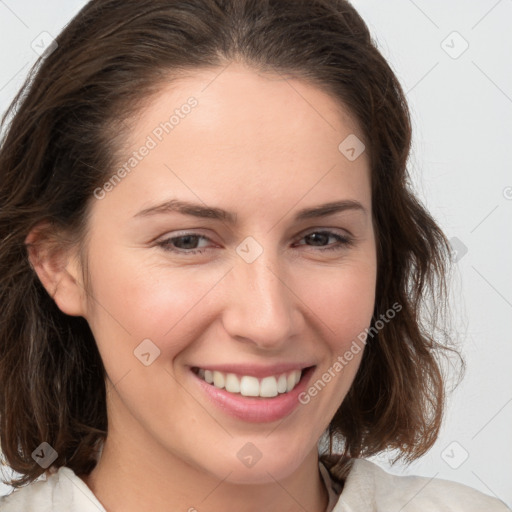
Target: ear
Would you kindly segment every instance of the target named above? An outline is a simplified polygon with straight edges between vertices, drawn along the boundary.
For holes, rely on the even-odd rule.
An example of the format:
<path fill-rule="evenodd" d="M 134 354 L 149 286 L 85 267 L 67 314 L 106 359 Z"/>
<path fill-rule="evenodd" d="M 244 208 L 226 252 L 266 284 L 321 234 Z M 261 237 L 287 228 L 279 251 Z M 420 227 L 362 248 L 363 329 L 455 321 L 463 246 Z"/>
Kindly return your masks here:
<path fill-rule="evenodd" d="M 45 222 L 34 227 L 27 236 L 25 240 L 29 261 L 44 287 L 63 313 L 73 316 L 85 316 L 86 310 L 86 295 L 84 288 L 78 254 L 75 247 L 67 243 L 52 230 L 49 224 Z"/>

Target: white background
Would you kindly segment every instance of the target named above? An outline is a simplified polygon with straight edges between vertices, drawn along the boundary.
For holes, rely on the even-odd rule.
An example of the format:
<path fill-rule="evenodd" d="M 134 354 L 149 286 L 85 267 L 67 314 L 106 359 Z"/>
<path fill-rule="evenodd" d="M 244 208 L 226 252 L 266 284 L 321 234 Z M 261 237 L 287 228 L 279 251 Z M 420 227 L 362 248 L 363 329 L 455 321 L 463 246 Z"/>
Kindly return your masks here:
<path fill-rule="evenodd" d="M 454 287 L 453 319 L 467 364 L 467 376 L 451 397 L 441 436 L 428 454 L 408 467 L 388 464 L 384 456 L 373 459 L 387 470 L 399 474 L 413 474 L 459 481 L 502 500 L 512 507 L 512 323 L 512 157 L 512 0 L 353 0 L 354 5 L 368 24 L 376 42 L 396 73 L 407 94 L 413 118 L 413 149 L 410 166 L 417 192 L 450 238 L 457 237 L 468 251 L 457 263 L 458 277 Z M 55 36 L 86 2 L 77 0 L 0 0 L 0 113 L 5 110 L 37 56 L 30 46 L 44 30 Z M 6 494 L 11 488 L 0 486 L 0 494 Z"/>

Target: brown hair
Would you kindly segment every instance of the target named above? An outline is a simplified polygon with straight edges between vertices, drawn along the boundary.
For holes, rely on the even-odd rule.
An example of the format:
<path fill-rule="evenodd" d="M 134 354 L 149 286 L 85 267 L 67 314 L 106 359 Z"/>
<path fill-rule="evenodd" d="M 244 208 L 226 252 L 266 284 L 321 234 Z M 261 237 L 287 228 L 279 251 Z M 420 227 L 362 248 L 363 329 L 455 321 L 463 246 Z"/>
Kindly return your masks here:
<path fill-rule="evenodd" d="M 411 123 L 405 96 L 396 76 L 372 40 L 365 22 L 346 0 L 94 0 L 88 3 L 57 37 L 57 49 L 39 59 L 1 121 L 3 127 L 12 113 L 0 150 L 0 386 L 0 443 L 7 464 L 22 476 L 9 482 L 15 488 L 37 478 L 45 471 L 30 455 L 44 440 L 59 453 L 52 467 L 68 466 L 79 475 L 89 473 L 96 464 L 98 447 L 107 435 L 105 371 L 87 320 L 62 313 L 40 282 L 29 261 L 25 239 L 31 229 L 45 220 L 57 243 L 83 243 L 95 188 L 102 185 L 114 171 L 117 154 L 128 132 L 130 122 L 159 87 L 196 69 L 223 66 L 233 61 L 243 61 L 257 71 L 289 74 L 318 86 L 348 108 L 360 125 L 371 163 L 372 203 L 377 241 L 377 290 L 372 325 L 397 302 L 403 309 L 370 339 L 351 389 L 328 427 L 329 447 L 322 459 L 340 479 L 346 474 L 346 458 L 369 456 L 387 449 L 398 449 L 398 457 L 410 461 L 425 453 L 438 437 L 445 401 L 444 376 L 438 355 L 458 352 L 437 340 L 435 315 L 426 316 L 425 300 L 430 299 L 441 312 L 445 303 L 449 244 L 439 227 L 411 192 L 406 166 L 411 144 Z M 343 457 L 332 457 L 340 440 Z"/>

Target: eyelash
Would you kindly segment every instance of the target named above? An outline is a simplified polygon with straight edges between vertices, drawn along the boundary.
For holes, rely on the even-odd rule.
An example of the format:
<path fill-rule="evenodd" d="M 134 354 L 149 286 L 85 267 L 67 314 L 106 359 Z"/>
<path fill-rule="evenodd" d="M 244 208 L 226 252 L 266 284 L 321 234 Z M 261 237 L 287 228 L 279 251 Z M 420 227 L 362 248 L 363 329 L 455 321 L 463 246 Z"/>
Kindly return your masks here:
<path fill-rule="evenodd" d="M 210 238 L 194 233 L 184 233 L 182 235 L 166 239 L 156 244 L 166 251 L 172 252 L 184 255 L 190 255 L 201 254 L 211 249 L 210 248 L 198 249 L 189 249 L 191 250 L 173 248 L 171 244 L 173 241 L 188 237 L 192 237 L 207 240 Z M 339 244 L 332 244 L 326 247 L 320 247 L 318 250 L 322 252 L 336 250 L 341 250 L 354 244 L 354 240 L 350 237 L 341 235 L 335 232 L 327 230 L 319 230 L 310 232 L 304 235 L 300 240 L 312 234 L 319 234 L 331 236 L 337 239 Z"/>

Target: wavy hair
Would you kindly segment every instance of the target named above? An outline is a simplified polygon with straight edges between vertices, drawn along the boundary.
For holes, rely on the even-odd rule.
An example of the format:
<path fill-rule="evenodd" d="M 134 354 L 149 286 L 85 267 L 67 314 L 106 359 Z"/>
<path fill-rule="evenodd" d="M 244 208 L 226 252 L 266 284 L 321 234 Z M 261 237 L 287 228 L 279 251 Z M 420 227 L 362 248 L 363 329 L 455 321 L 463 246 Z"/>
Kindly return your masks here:
<path fill-rule="evenodd" d="M 86 319 L 63 314 L 42 285 L 30 263 L 25 238 L 34 227 L 44 222 L 56 249 L 62 244 L 83 243 L 94 190 L 111 176 L 131 122 L 160 87 L 198 69 L 222 67 L 234 61 L 244 62 L 259 72 L 279 73 L 305 80 L 328 93 L 354 116 L 362 130 L 371 164 L 372 204 L 377 243 L 377 285 L 372 327 L 397 301 L 403 309 L 368 342 L 352 387 L 327 428 L 328 446 L 319 456 L 340 481 L 346 476 L 352 458 L 370 456 L 386 450 L 398 450 L 398 457 L 410 462 L 425 453 L 437 439 L 445 405 L 445 376 L 439 355 L 454 352 L 462 359 L 444 330 L 437 329 L 437 312 L 444 312 L 450 248 L 445 235 L 412 191 L 407 165 L 411 142 L 411 120 L 404 91 L 391 68 L 376 46 L 363 19 L 347 0 L 90 0 L 56 38 L 57 48 L 40 57 L 2 119 L 3 134 L 0 151 L 0 442 L 5 462 L 21 476 L 8 482 L 16 488 L 40 477 L 45 471 L 31 455 L 44 440 L 59 454 L 51 467 L 69 466 L 77 475 L 90 473 L 97 461 L 97 452 L 108 431 L 104 367 Z"/>

